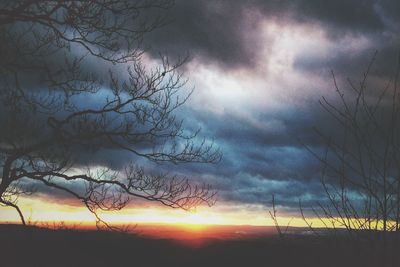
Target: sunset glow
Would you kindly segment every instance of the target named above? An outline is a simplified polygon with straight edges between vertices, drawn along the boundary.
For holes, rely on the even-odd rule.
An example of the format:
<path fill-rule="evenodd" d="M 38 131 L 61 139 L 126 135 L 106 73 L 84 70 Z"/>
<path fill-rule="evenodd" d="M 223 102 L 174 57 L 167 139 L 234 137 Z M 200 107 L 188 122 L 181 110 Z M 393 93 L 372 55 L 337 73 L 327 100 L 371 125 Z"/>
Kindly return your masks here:
<path fill-rule="evenodd" d="M 147 207 L 126 208 L 119 212 L 99 212 L 101 218 L 112 224 L 121 225 L 130 225 L 163 224 L 180 226 L 195 230 L 200 230 L 206 226 L 219 225 L 273 226 L 274 224 L 266 210 L 245 211 L 245 207 L 236 207 L 239 211 L 224 212 L 214 209 L 206 207 L 199 207 L 192 211 L 186 211 L 178 209 L 167 209 L 163 207 Z M 63 222 L 67 225 L 79 227 L 93 227 L 95 224 L 95 218 L 87 209 L 79 205 L 74 206 L 51 203 L 39 198 L 35 199 L 21 198 L 19 202 L 21 207 L 25 210 L 30 212 L 25 214 L 31 224 L 44 223 L 46 222 L 51 224 Z M 0 223 L 12 222 L 13 223 L 20 223 L 18 215 L 14 209 L 0 207 Z M 277 218 L 281 224 L 286 226 L 288 224 L 295 227 L 303 227 L 307 226 L 301 218 L 286 216 L 281 216 Z M 310 222 L 316 227 L 322 227 L 323 225 L 319 220 L 310 218 Z"/>

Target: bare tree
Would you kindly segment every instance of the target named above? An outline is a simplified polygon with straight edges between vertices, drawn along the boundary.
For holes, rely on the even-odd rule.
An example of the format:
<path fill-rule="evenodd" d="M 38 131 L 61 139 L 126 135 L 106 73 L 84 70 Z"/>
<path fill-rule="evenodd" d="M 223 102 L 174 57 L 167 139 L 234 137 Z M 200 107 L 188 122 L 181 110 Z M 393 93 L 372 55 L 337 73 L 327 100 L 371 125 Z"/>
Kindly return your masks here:
<path fill-rule="evenodd" d="M 318 207 L 313 209 L 315 213 L 325 226 L 333 229 L 344 228 L 356 241 L 365 236 L 375 244 L 382 244 L 382 252 L 386 254 L 387 241 L 389 234 L 394 232 L 398 239 L 400 232 L 400 139 L 400 97 L 398 89 L 399 68 L 393 78 L 386 82 L 382 89 L 378 89 L 374 86 L 368 86 L 372 67 L 375 60 L 375 54 L 358 86 L 348 80 L 349 90 L 344 90 L 339 88 L 335 75 L 331 72 L 339 102 L 330 101 L 323 97 L 320 103 L 323 108 L 332 118 L 332 129 L 337 129 L 334 136 L 328 134 L 320 129 L 315 129 L 326 145 L 324 153 L 318 153 L 309 147 L 306 148 L 323 164 L 323 174 L 322 185 L 327 198 L 327 202 L 318 203 Z"/>
<path fill-rule="evenodd" d="M 19 1 L 5 0 L 0 3 L 0 100 L 2 104 L 0 108 L 0 160 L 1 164 L 0 203 L 15 208 L 24 224 L 25 220 L 17 201 L 19 195 L 34 193 L 37 183 L 65 192 L 78 199 L 94 214 L 99 225 L 110 226 L 99 217 L 97 210 L 118 210 L 124 207 L 132 197 L 160 202 L 170 207 L 188 209 L 201 203 L 213 204 L 215 192 L 211 190 L 209 185 L 191 183 L 186 179 L 164 174 L 156 175 L 147 173 L 133 162 L 122 171 L 115 172 L 109 168 L 82 170 L 84 166 L 78 160 L 80 154 L 92 154 L 105 149 L 117 149 L 127 151 L 136 157 L 156 162 L 170 162 L 174 163 L 191 162 L 214 163 L 222 157 L 211 141 L 198 138 L 198 131 L 185 131 L 181 120 L 174 115 L 175 111 L 185 103 L 191 92 L 183 90 L 186 82 L 177 70 L 186 60 L 170 63 L 167 57 L 162 56 L 156 65 L 145 58 L 146 47 L 143 42 L 144 35 L 167 23 L 162 11 L 171 7 L 171 0 L 27 0 Z"/>
<path fill-rule="evenodd" d="M 271 207 L 272 205 L 272 212 L 270 209 L 269 213 L 270 217 L 272 220 L 277 231 L 279 237 L 281 238 L 285 237 L 288 232 L 289 227 L 292 220 L 293 219 L 290 219 L 285 228 L 282 231 L 282 227 L 279 223 L 277 215 L 277 212 L 275 200 L 275 196 L 276 195 L 272 194 Z"/>

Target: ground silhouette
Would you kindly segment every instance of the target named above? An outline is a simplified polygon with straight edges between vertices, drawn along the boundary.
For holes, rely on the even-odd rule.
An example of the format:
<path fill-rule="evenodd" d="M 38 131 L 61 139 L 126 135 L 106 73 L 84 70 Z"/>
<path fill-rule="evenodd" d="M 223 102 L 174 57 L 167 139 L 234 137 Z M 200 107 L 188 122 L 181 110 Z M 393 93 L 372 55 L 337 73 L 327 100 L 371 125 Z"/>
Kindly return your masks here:
<path fill-rule="evenodd" d="M 199 246 L 189 246 L 175 240 L 145 238 L 137 235 L 100 231 L 66 230 L 53 230 L 35 227 L 23 227 L 16 225 L 0 225 L 0 231 L 1 266 L 13 267 L 18 266 L 44 267 L 49 266 L 55 267 L 74 266 L 78 267 L 101 266 L 228 266 L 350 266 L 381 266 L 359 246 L 355 246 L 347 240 L 334 239 L 330 237 L 317 237 L 308 235 L 288 235 L 284 239 L 276 237 L 229 240 L 211 239 Z M 393 258 L 388 261 L 390 266 L 396 266 L 397 259 Z"/>

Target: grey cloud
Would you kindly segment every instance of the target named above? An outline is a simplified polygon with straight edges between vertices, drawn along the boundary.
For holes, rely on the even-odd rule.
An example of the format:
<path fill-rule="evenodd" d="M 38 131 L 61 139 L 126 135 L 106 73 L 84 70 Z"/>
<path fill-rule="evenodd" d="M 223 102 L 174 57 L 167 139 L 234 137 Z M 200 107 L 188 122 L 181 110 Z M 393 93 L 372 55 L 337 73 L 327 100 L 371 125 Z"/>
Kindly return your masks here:
<path fill-rule="evenodd" d="M 258 47 L 271 44 L 260 44 L 258 28 L 262 19 L 270 19 L 282 24 L 291 23 L 317 24 L 322 27 L 329 38 L 337 40 L 346 36 L 363 36 L 371 41 L 370 46 L 350 55 L 343 50 L 337 49 L 328 58 L 316 56 L 311 57 L 305 53 L 298 55 L 294 63 L 295 71 L 314 74 L 322 69 L 332 69 L 341 77 L 352 77 L 362 75 L 374 50 L 380 50 L 373 74 L 380 77 L 387 77 L 392 71 L 397 59 L 393 56 L 400 47 L 400 39 L 395 35 L 400 20 L 399 1 L 360 1 L 356 0 L 324 1 L 312 0 L 282 1 L 240 0 L 228 1 L 181 0 L 165 15 L 173 20 L 170 24 L 149 34 L 148 42 L 153 48 L 149 51 L 155 57 L 159 51 L 165 52 L 174 57 L 187 51 L 203 64 L 216 64 L 225 69 L 254 67 L 259 57 Z M 272 193 L 276 194 L 282 205 L 297 207 L 297 202 L 300 197 L 307 203 L 313 203 L 324 198 L 319 182 L 320 168 L 319 164 L 302 145 L 300 141 L 318 151 L 324 146 L 324 141 L 317 138 L 312 128 L 316 126 L 333 135 L 339 134 L 338 130 L 330 124 L 327 116 L 315 100 L 307 107 L 289 107 L 283 112 L 270 113 L 261 111 L 254 111 L 251 115 L 262 125 L 273 125 L 269 127 L 257 127 L 242 117 L 229 113 L 220 115 L 186 107 L 180 110 L 178 116 L 190 118 L 186 120 L 186 129 L 196 129 L 202 127 L 201 135 L 209 139 L 213 137 L 224 153 L 222 161 L 218 165 L 183 164 L 178 167 L 167 164 L 159 164 L 145 163 L 145 168 L 155 171 L 166 172 L 175 169 L 183 176 L 210 183 L 219 191 L 220 201 L 268 205 Z M 109 165 L 116 169 L 120 169 L 129 162 L 139 160 L 128 153 L 105 149 L 91 153 L 83 153 L 77 148 L 78 158 L 82 165 Z"/>
<path fill-rule="evenodd" d="M 296 1 L 295 7 L 296 18 L 300 20 L 323 23 L 334 34 L 336 30 L 341 30 L 353 32 L 361 32 L 363 33 L 373 31 L 380 31 L 384 29 L 384 24 L 380 16 L 377 11 L 377 1 L 371 0 L 350 0 L 352 1 L 344 0 L 331 1 L 305 0 Z"/>
<path fill-rule="evenodd" d="M 365 48 L 355 52 L 351 53 L 347 51 L 338 51 L 327 57 L 323 56 L 303 54 L 297 56 L 294 63 L 294 68 L 299 71 L 310 74 L 322 74 L 329 73 L 332 69 L 337 77 L 346 79 L 349 78 L 361 80 L 370 63 L 373 59 L 375 52 L 377 52 L 377 56 L 371 68 L 371 75 L 378 77 L 387 79 L 393 77 L 398 61 L 398 56 L 400 52 L 400 39 L 387 39 L 383 41 L 378 35 L 369 47 Z"/>
<path fill-rule="evenodd" d="M 319 1 L 250 1 L 177 1 L 177 5 L 169 11 L 174 21 L 169 25 L 152 33 L 150 40 L 155 51 L 160 50 L 177 54 L 188 51 L 204 64 L 218 64 L 222 68 L 252 68 L 256 62 L 258 54 L 257 45 L 258 23 L 264 18 L 275 20 L 279 23 L 291 23 L 318 24 L 323 28 L 329 38 L 338 39 L 347 35 L 354 36 L 361 35 L 370 40 L 371 46 L 350 56 L 338 48 L 329 59 L 316 57 L 304 57 L 300 54 L 295 63 L 295 70 L 313 73 L 323 68 L 336 70 L 338 77 L 359 77 L 365 69 L 375 48 L 381 50 L 373 75 L 385 77 L 391 72 L 388 62 L 393 63 L 393 54 L 399 41 L 389 34 L 383 38 L 382 32 L 388 32 L 392 30 L 382 18 L 382 14 L 388 13 L 390 2 L 381 4 L 374 1 L 330 1 L 323 4 Z M 302 143 L 321 153 L 326 141 L 319 138 L 313 130 L 314 125 L 333 136 L 340 136 L 340 129 L 332 125 L 329 115 L 324 112 L 316 100 L 319 96 L 309 100 L 308 107 L 288 107 L 283 111 L 270 113 L 259 110 L 252 111 L 251 115 L 260 125 L 254 125 L 245 118 L 229 112 L 219 115 L 187 107 L 181 110 L 179 116 L 191 118 L 185 122 L 189 130 L 202 126 L 202 135 L 208 138 L 214 137 L 225 155 L 218 165 L 180 164 L 179 171 L 181 175 L 213 184 L 219 192 L 219 200 L 231 202 L 269 205 L 271 194 L 275 193 L 283 206 L 297 207 L 299 198 L 303 199 L 305 206 L 325 199 L 320 184 L 321 167 L 318 161 L 303 147 Z M 167 172 L 172 167 L 168 164 L 147 167 Z M 391 20 L 396 23 L 399 19 L 394 13 Z M 249 18 L 249 12 L 254 16 Z"/>
<path fill-rule="evenodd" d="M 226 68 L 249 67 L 254 66 L 257 61 L 259 48 L 273 44 L 273 38 L 267 43 L 260 44 L 259 31 L 260 22 L 265 19 L 284 24 L 295 24 L 299 23 L 320 25 L 330 38 L 339 39 L 348 34 L 354 35 L 377 34 L 393 32 L 393 25 L 398 25 L 400 21 L 400 12 L 394 12 L 400 8 L 396 1 L 355 0 L 323 1 L 315 0 L 277 1 L 273 0 L 269 1 L 253 0 L 241 1 L 235 0 L 203 1 L 181 0 L 165 15 L 173 19 L 171 23 L 164 27 L 151 33 L 149 41 L 154 50 L 149 53 L 167 52 L 172 55 L 176 55 L 189 52 L 195 57 L 204 62 L 222 65 Z"/>
<path fill-rule="evenodd" d="M 244 14 L 243 4 L 238 1 L 190 1 L 176 1 L 176 5 L 172 9 L 168 11 L 167 17 L 171 18 L 172 22 L 168 25 L 151 33 L 148 41 L 153 49 L 151 52 L 158 53 L 159 51 L 166 52 L 170 55 L 179 55 L 188 51 L 194 57 L 198 58 L 203 61 L 212 61 L 217 64 L 234 67 L 240 65 L 252 65 L 257 57 L 257 51 L 253 50 L 256 40 L 252 35 L 257 27 L 257 18 L 253 18 L 247 23 L 243 22 Z M 247 34 L 247 40 L 243 37 Z"/>

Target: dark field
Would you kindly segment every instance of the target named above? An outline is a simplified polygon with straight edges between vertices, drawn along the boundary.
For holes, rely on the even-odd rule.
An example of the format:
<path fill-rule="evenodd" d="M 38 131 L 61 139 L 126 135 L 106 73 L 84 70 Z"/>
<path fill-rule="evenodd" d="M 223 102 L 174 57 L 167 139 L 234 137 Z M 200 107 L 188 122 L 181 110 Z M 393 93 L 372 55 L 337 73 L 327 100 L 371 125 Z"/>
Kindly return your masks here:
<path fill-rule="evenodd" d="M 247 238 L 223 240 L 215 238 L 203 239 L 200 245 L 192 246 L 178 240 L 149 238 L 128 234 L 99 231 L 53 230 L 34 227 L 24 227 L 13 225 L 0 225 L 0 243 L 1 259 L 0 266 L 9 267 L 18 266 L 41 267 L 50 266 L 55 267 L 78 266 L 87 267 L 94 266 L 98 267 L 107 266 L 238 266 L 371 266 L 384 266 L 378 255 L 379 248 L 373 248 L 355 243 L 343 238 L 339 239 L 301 235 L 297 234 L 287 236 L 283 240 L 271 235 L 257 238 Z M 399 266 L 399 248 L 391 247 L 388 255 L 387 266 Z"/>

